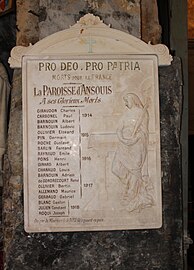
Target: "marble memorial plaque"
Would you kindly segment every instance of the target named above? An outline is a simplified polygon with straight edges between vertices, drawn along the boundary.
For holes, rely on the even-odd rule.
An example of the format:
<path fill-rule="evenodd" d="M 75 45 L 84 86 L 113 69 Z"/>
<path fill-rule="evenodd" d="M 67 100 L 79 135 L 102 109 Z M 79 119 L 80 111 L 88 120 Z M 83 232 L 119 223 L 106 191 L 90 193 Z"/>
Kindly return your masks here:
<path fill-rule="evenodd" d="M 25 230 L 29 232 L 110 230 L 159 228 L 162 222 L 161 187 L 159 103 L 158 82 L 158 64 L 156 55 L 111 55 L 109 56 L 81 56 L 77 57 L 41 56 L 24 56 L 22 65 L 23 79 L 24 157 L 24 184 Z"/>

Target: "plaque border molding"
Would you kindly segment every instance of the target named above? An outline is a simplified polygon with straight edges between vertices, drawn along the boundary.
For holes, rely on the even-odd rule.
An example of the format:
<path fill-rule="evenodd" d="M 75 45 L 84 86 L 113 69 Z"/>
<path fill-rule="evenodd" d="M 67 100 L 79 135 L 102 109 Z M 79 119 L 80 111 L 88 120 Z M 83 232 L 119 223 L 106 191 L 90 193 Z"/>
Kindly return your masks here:
<path fill-rule="evenodd" d="M 58 53 L 57 48 L 62 47 L 65 42 L 73 40 L 77 42 L 76 48 L 76 52 L 74 51 L 71 53 L 74 55 L 78 55 L 82 54 L 87 55 L 92 53 L 93 55 L 98 54 L 103 54 L 97 50 L 103 44 L 100 44 L 99 39 L 103 39 L 104 44 L 109 45 L 111 41 L 117 42 L 117 46 L 111 49 L 107 46 L 109 49 L 106 48 L 103 52 L 105 55 L 110 54 L 151 54 L 157 55 L 158 59 L 158 66 L 166 66 L 170 65 L 173 58 L 169 53 L 168 47 L 162 44 L 153 45 L 149 42 L 148 44 L 141 40 L 125 32 L 118 30 L 110 28 L 110 25 L 106 25 L 99 17 L 89 13 L 82 17 L 81 17 L 79 21 L 68 29 L 57 32 L 39 41 L 33 45 L 31 43 L 28 47 L 22 46 L 15 46 L 11 51 L 11 55 L 8 61 L 11 68 L 21 68 L 22 64 L 22 57 L 26 55 L 61 55 L 69 55 L 71 48 L 69 48 L 69 51 L 64 50 L 63 52 Z M 83 54 L 82 46 L 86 46 L 86 38 L 92 38 L 96 39 L 95 43 L 96 43 L 93 50 L 85 51 Z M 122 51 L 119 49 L 122 47 Z"/>

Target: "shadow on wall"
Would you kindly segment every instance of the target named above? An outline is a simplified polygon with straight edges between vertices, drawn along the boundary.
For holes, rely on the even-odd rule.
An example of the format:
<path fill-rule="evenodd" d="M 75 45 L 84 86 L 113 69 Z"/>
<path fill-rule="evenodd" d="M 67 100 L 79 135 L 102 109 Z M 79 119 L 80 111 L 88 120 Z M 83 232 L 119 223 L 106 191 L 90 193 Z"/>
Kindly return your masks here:
<path fill-rule="evenodd" d="M 13 13 L 10 13 L 0 17 L 0 60 L 3 64 L 7 70 L 9 77 L 10 82 L 12 78 L 13 70 L 9 68 L 8 59 L 9 58 L 11 49 L 15 46 L 16 42 L 16 17 L 15 12 L 11 12 Z"/>

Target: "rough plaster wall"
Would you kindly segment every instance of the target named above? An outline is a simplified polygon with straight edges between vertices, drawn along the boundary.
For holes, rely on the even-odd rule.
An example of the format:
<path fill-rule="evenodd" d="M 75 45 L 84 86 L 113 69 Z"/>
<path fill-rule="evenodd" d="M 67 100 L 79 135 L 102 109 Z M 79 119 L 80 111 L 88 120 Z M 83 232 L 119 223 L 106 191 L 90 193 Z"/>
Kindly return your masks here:
<path fill-rule="evenodd" d="M 162 30 L 159 24 L 158 15 L 157 0 L 142 0 L 141 3 L 141 33 L 142 33 L 141 37 L 146 43 L 151 42 L 152 44 L 156 44 L 161 42 L 161 32 Z"/>
<path fill-rule="evenodd" d="M 40 8 L 41 12 L 40 21 L 39 28 L 40 26 L 40 39 L 53 33 L 67 28 L 71 25 L 75 24 L 78 19 L 87 13 L 92 13 L 100 17 L 106 24 L 110 24 L 113 28 L 127 32 L 137 37 L 141 38 L 140 23 L 140 0 L 133 0 L 129 1 L 125 0 L 69 0 L 65 1 L 57 0 L 53 1 L 49 0 L 40 0 Z"/>
<path fill-rule="evenodd" d="M 17 27 L 17 39 L 16 41 L 17 45 L 29 46 L 29 43 L 35 44 L 39 39 L 39 31 L 38 27 L 39 17 L 39 0 L 35 0 L 31 1 L 27 0 L 16 0 L 17 6 L 17 23 L 16 21 Z"/>

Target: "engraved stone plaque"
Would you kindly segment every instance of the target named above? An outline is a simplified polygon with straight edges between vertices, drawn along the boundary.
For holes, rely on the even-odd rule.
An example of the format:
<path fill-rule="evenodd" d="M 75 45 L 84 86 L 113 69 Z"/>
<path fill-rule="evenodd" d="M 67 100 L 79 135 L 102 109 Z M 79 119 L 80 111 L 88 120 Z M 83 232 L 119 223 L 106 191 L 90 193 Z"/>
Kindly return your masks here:
<path fill-rule="evenodd" d="M 162 223 L 160 149 L 159 95 L 158 90 L 158 64 L 156 55 L 113 55 L 101 56 L 95 55 L 70 57 L 39 55 L 41 56 L 24 56 L 22 65 L 23 79 L 23 113 L 24 143 L 24 171 L 25 227 L 26 232 L 73 231 L 111 230 L 159 228 Z"/>

